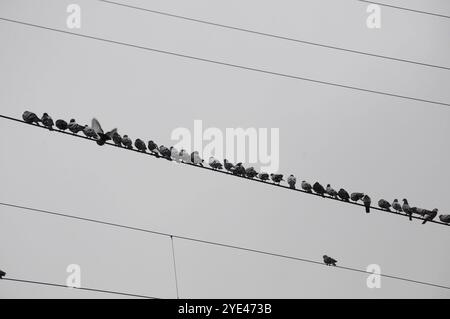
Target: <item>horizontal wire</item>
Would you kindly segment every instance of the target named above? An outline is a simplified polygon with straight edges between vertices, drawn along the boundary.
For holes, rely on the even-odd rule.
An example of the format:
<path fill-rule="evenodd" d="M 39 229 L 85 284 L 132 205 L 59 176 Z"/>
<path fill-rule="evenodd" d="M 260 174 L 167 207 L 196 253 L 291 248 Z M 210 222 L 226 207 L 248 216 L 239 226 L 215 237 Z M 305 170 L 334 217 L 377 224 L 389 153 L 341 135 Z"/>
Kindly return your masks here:
<path fill-rule="evenodd" d="M 357 1 L 366 3 L 371 4 L 376 4 L 378 5 L 396 9 L 413 12 L 421 14 L 423 14 L 440 17 L 445 18 L 450 18 L 450 16 L 441 14 L 433 13 L 431 12 L 418 10 L 404 7 L 396 6 L 384 3 L 377 2 L 365 0 L 355 0 Z"/>
<path fill-rule="evenodd" d="M 3 280 L 7 281 L 18 282 L 32 284 L 49 286 L 63 288 L 67 288 L 77 290 L 81 290 L 85 291 L 96 292 L 126 296 L 142 298 L 147 299 L 161 299 L 159 298 L 143 295 L 133 294 L 114 291 L 90 288 L 80 287 L 70 287 L 65 285 L 45 282 L 28 280 L 13 278 L 3 277 L 5 278 L 0 279 L 0 284 Z"/>
<path fill-rule="evenodd" d="M 336 87 L 368 93 L 392 97 L 437 105 L 450 106 L 450 103 L 430 100 L 392 93 L 353 86 L 309 78 L 272 71 L 251 67 L 214 60 L 194 56 L 163 50 L 128 43 L 124 42 L 97 37 L 53 28 L 16 20 L 0 17 L 0 20 L 32 27 L 56 32 L 99 41 L 138 49 L 148 51 L 189 59 L 232 68 L 255 72 L 276 76 L 319 84 Z"/>
<path fill-rule="evenodd" d="M 379 58 L 400 62 L 441 69 L 450 70 L 450 67 L 431 64 L 405 59 L 397 58 L 379 54 L 375 54 L 358 50 L 349 49 L 341 47 L 308 41 L 285 36 L 262 32 L 244 28 L 227 25 L 209 21 L 178 15 L 170 13 L 126 4 L 108 0 L 96 0 L 98 1 L 135 10 L 147 12 L 188 21 L 204 24 L 227 29 L 248 33 L 272 38 L 294 42 L 330 49 Z"/>
<path fill-rule="evenodd" d="M 92 219 L 66 214 L 59 213 L 51 211 L 0 202 L 0 205 L 24 210 L 39 213 L 55 216 L 84 221 L 120 228 L 163 236 L 194 242 L 238 250 L 275 257 L 319 265 L 326 266 L 323 262 L 309 259 L 296 257 L 288 255 L 276 253 L 260 250 L 234 245 L 200 239 L 191 237 L 178 235 L 141 228 L 134 227 L 121 224 L 113 223 L 100 220 Z M 380 274 L 380 276 L 398 280 L 450 290 L 450 286 L 446 286 L 422 281 L 415 280 L 397 276 L 385 274 Z M 368 274 L 374 274 L 371 272 L 355 268 L 343 266 L 334 266 L 337 268 L 350 271 Z"/>
<path fill-rule="evenodd" d="M 205 166 L 201 166 L 190 163 L 177 162 L 181 165 L 187 165 L 201 169 L 204 169 L 218 173 L 220 173 L 247 180 L 285 189 L 319 197 L 340 202 L 357 206 L 365 207 L 365 205 L 357 202 L 345 201 L 326 195 L 323 196 L 315 193 L 304 191 L 304 190 L 295 188 L 295 189 L 289 187 L 285 185 L 275 184 L 271 182 L 265 181 L 258 179 L 253 179 L 246 177 L 233 174 L 224 170 L 218 170 Z M 124 148 L 113 143 L 106 142 L 105 145 L 113 146 L 124 150 L 131 151 L 150 156 L 158 158 L 161 158 L 161 156 L 146 152 L 145 153 L 133 148 L 133 149 Z M 45 127 L 27 123 L 19 119 L 0 114 L 0 118 L 10 120 L 35 127 L 38 127 L 47 130 L 49 130 Z M 69 132 L 54 129 L 53 132 L 59 133 L 91 141 L 92 142 L 96 142 L 96 140 L 80 135 L 73 134 Z M 409 218 L 409 215 L 394 211 L 390 211 L 374 206 L 370 206 L 370 209 L 384 212 L 399 216 L 405 217 Z M 427 223 L 433 223 L 442 225 L 446 226 L 450 226 L 450 225 L 436 220 L 427 221 Z M 423 218 L 412 215 L 411 218 L 416 219 L 423 221 Z"/>

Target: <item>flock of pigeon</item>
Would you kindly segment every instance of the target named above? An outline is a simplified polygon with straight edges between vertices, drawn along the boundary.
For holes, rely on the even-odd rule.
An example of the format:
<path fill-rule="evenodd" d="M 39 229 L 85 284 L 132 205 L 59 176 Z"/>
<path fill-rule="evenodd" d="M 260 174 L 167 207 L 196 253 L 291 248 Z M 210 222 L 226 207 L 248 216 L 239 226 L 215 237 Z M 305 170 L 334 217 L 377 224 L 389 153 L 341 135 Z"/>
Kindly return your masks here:
<path fill-rule="evenodd" d="M 133 149 L 133 141 L 126 135 L 122 136 L 114 129 L 105 133 L 98 122 L 94 117 L 91 126 L 77 124 L 74 118 L 67 123 L 65 120 L 59 119 L 54 122 L 52 118 L 46 113 L 40 118 L 34 113 L 25 110 L 22 116 L 23 120 L 27 123 L 40 125 L 40 123 L 51 131 L 55 125 L 58 130 L 63 131 L 68 130 L 74 134 L 81 132 L 88 138 L 96 140 L 98 145 L 104 145 L 107 141 L 111 140 L 118 146 Z M 158 146 L 155 142 L 151 140 L 146 144 L 143 140 L 138 138 L 134 142 L 134 147 L 139 151 L 144 152 L 148 151 L 157 157 L 161 157 L 169 160 L 203 166 L 204 161 L 197 151 L 190 153 L 183 149 L 179 151 L 173 147 L 169 148 L 163 145 Z M 300 185 L 302 190 L 309 193 L 315 193 L 323 197 L 327 196 L 336 199 L 348 202 L 350 201 L 357 202 L 361 201 L 364 204 L 366 213 L 369 213 L 372 201 L 368 195 L 360 192 L 356 192 L 349 194 L 346 190 L 342 188 L 337 191 L 329 184 L 324 188 L 318 181 L 312 185 L 303 180 Z M 283 174 L 270 174 L 263 172 L 258 172 L 252 167 L 245 168 L 241 163 L 234 164 L 225 159 L 222 162 L 210 156 L 208 164 L 214 170 L 225 170 L 235 175 L 252 179 L 256 178 L 262 181 L 267 181 L 272 180 L 273 183 L 279 185 L 283 180 Z M 421 216 L 423 220 L 422 224 L 432 220 L 438 215 L 438 209 L 431 210 L 410 206 L 407 199 L 404 199 L 402 204 L 396 199 L 391 203 L 383 198 L 378 201 L 378 206 L 384 210 L 391 212 L 391 208 L 398 213 L 403 212 L 408 215 L 411 221 L 413 214 Z M 292 174 L 287 177 L 286 181 L 290 188 L 296 189 L 297 178 Z M 440 221 L 450 225 L 450 215 L 439 215 Z"/>

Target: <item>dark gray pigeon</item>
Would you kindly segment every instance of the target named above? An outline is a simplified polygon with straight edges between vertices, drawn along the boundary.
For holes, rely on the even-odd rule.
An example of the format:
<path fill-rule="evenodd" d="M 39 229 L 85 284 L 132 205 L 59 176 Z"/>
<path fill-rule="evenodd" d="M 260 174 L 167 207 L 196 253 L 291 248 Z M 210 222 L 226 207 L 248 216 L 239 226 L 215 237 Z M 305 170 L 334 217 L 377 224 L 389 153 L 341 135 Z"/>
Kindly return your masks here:
<path fill-rule="evenodd" d="M 46 113 L 43 113 L 43 115 L 41 119 L 41 121 L 45 127 L 46 127 L 50 130 L 53 130 L 54 122 L 52 118 Z"/>
<path fill-rule="evenodd" d="M 87 125 L 85 125 L 83 131 L 84 135 L 89 138 L 98 139 L 98 135 L 97 134 L 92 128 Z"/>
<path fill-rule="evenodd" d="M 120 146 L 122 146 L 122 138 L 119 134 L 118 132 L 114 132 L 113 136 L 112 134 L 112 139 L 115 145 Z"/>
<path fill-rule="evenodd" d="M 448 215 L 439 215 L 439 218 L 441 222 L 448 224 L 450 224 L 450 215 L 446 214 Z"/>
<path fill-rule="evenodd" d="M 122 138 L 122 143 L 126 148 L 131 149 L 133 148 L 132 144 L 132 140 L 127 136 L 129 135 L 124 135 Z"/>
<path fill-rule="evenodd" d="M 236 175 L 240 176 L 245 177 L 246 172 L 245 168 L 242 163 L 237 163 L 234 168 L 232 172 L 233 172 L 234 175 Z"/>
<path fill-rule="evenodd" d="M 424 215 L 424 219 L 422 223 L 423 224 L 424 224 L 428 221 L 430 221 L 434 219 L 437 215 L 438 213 L 438 209 L 436 208 L 431 211 L 426 211 L 428 212 Z"/>
<path fill-rule="evenodd" d="M 226 159 L 224 159 L 224 166 L 227 171 L 232 172 L 234 168 L 234 165 L 231 163 Z"/>
<path fill-rule="evenodd" d="M 328 266 L 332 265 L 335 266 L 336 266 L 337 260 L 334 259 L 326 255 L 324 255 L 323 258 L 324 263 Z"/>
<path fill-rule="evenodd" d="M 303 180 L 301 183 L 301 188 L 305 191 L 311 193 L 312 193 L 312 188 L 311 184 Z"/>
<path fill-rule="evenodd" d="M 218 160 L 211 156 L 209 159 L 209 163 L 208 163 L 210 167 L 217 170 L 218 169 L 222 169 L 223 167 L 222 163 Z"/>
<path fill-rule="evenodd" d="M 1 270 L 0 271 L 0 279 L 4 279 L 2 278 L 6 276 L 6 272 L 5 272 Z"/>
<path fill-rule="evenodd" d="M 159 152 L 158 145 L 152 140 L 150 140 L 147 145 L 150 152 L 151 152 L 155 155 L 159 157 Z"/>
<path fill-rule="evenodd" d="M 327 184 L 327 186 L 325 190 L 326 193 L 330 196 L 334 198 L 337 198 L 338 194 L 331 186 L 330 184 Z"/>
<path fill-rule="evenodd" d="M 339 198 L 341 198 L 341 200 L 348 202 L 350 197 L 349 193 L 345 190 L 346 189 L 341 188 L 338 193 Z"/>
<path fill-rule="evenodd" d="M 367 195 L 364 195 L 362 199 L 361 199 L 365 207 L 365 209 L 366 213 L 370 213 L 371 198 Z"/>
<path fill-rule="evenodd" d="M 398 199 L 394 199 L 393 203 L 392 204 L 392 208 L 398 212 L 402 212 L 402 208 L 400 202 L 399 204 Z"/>
<path fill-rule="evenodd" d="M 325 189 L 319 182 L 315 182 L 312 187 L 314 192 L 322 196 L 323 197 L 324 197 Z"/>
<path fill-rule="evenodd" d="M 100 124 L 98 120 L 94 118 L 92 120 L 92 124 L 91 126 L 98 136 L 97 144 L 101 146 L 105 144 L 107 141 L 111 140 L 113 135 L 117 132 L 117 129 L 116 128 L 108 132 L 104 133 L 103 129 L 102 129 Z"/>
<path fill-rule="evenodd" d="M 282 182 L 280 181 L 284 181 L 283 176 L 282 174 L 270 174 L 270 176 L 271 178 L 274 183 L 279 185 Z"/>
<path fill-rule="evenodd" d="M 288 176 L 287 181 L 288 184 L 291 189 L 295 189 L 296 187 L 295 188 L 296 183 L 296 179 L 294 175 L 293 176 L 292 174 Z"/>
<path fill-rule="evenodd" d="M 258 174 L 258 178 L 263 181 L 265 181 L 269 180 L 269 174 L 265 172 L 262 172 Z"/>
<path fill-rule="evenodd" d="M 258 175 L 258 172 L 253 168 L 255 167 L 249 167 L 245 169 L 245 175 L 249 178 L 253 179 L 254 178 Z"/>
<path fill-rule="evenodd" d="M 383 199 L 381 199 L 378 201 L 378 205 L 379 207 L 389 211 L 392 211 L 390 210 L 391 204 L 389 202 Z"/>
<path fill-rule="evenodd" d="M 69 123 L 68 124 L 68 129 L 74 134 L 78 134 L 81 130 L 82 132 L 84 128 L 85 127 L 76 123 L 75 119 L 71 119 Z"/>
<path fill-rule="evenodd" d="M 29 124 L 36 123 L 39 127 L 39 122 L 41 122 L 41 121 L 38 116 L 34 113 L 29 111 L 25 111 L 22 115 L 22 117 L 25 122 Z"/>
<path fill-rule="evenodd" d="M 412 210 L 407 200 L 408 199 L 403 199 L 403 203 L 402 208 L 403 212 L 404 212 L 409 216 L 409 220 L 412 221 Z"/>
<path fill-rule="evenodd" d="M 61 131 L 65 131 L 68 127 L 68 123 L 65 121 L 61 119 L 58 119 L 55 123 L 56 127 Z"/>
<path fill-rule="evenodd" d="M 147 148 L 145 142 L 139 138 L 135 140 L 134 146 L 140 151 L 145 153 Z"/>
<path fill-rule="evenodd" d="M 360 200 L 364 197 L 364 193 L 356 192 L 355 192 L 351 194 L 350 197 L 352 201 L 356 202 Z"/>
<path fill-rule="evenodd" d="M 168 160 L 172 160 L 171 157 L 171 153 L 170 149 L 166 147 L 163 145 L 162 144 L 159 148 L 159 151 L 162 156 L 166 159 Z"/>

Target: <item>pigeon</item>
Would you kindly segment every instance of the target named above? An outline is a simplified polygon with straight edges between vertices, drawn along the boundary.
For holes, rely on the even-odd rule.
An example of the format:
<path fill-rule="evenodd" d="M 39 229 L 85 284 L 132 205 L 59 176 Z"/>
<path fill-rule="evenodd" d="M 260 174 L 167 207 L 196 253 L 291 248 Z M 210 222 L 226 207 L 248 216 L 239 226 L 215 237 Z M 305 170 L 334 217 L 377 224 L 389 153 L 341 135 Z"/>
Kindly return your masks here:
<path fill-rule="evenodd" d="M 370 213 L 371 198 L 367 195 L 364 195 L 362 199 L 361 199 L 363 202 L 365 207 L 366 213 Z"/>
<path fill-rule="evenodd" d="M 398 212 L 402 212 L 402 208 L 399 202 L 398 203 L 398 199 L 394 199 L 393 203 L 392 204 L 392 208 Z"/>
<path fill-rule="evenodd" d="M 378 205 L 381 209 L 382 208 L 391 212 L 390 208 L 391 206 L 391 204 L 387 201 L 383 199 L 381 199 L 378 201 Z"/>
<path fill-rule="evenodd" d="M 227 171 L 232 172 L 234 168 L 234 165 L 231 163 L 226 159 L 224 159 L 224 166 Z"/>
<path fill-rule="evenodd" d="M 409 220 L 412 221 L 412 212 L 411 207 L 410 207 L 408 202 L 407 199 L 403 199 L 403 203 L 402 208 L 403 212 L 404 212 L 409 216 Z"/>
<path fill-rule="evenodd" d="M 323 258 L 324 262 L 327 266 L 331 266 L 330 265 L 336 266 L 337 261 L 336 260 L 332 258 L 327 256 L 328 255 L 324 255 Z"/>
<path fill-rule="evenodd" d="M 68 129 L 74 134 L 78 134 L 81 130 L 82 132 L 84 128 L 85 127 L 76 123 L 75 119 L 71 119 L 69 123 L 68 124 Z"/>
<path fill-rule="evenodd" d="M 29 111 L 25 111 L 22 115 L 23 120 L 27 123 L 30 124 L 36 123 L 39 127 L 39 122 L 41 122 L 41 121 L 38 116 L 34 113 Z"/>
<path fill-rule="evenodd" d="M 337 198 L 338 194 L 331 186 L 330 184 L 327 184 L 327 186 L 325 190 L 326 193 L 330 196 L 334 198 Z"/>
<path fill-rule="evenodd" d="M 354 192 L 356 193 L 352 193 L 350 196 L 351 200 L 355 202 L 357 202 L 357 201 L 362 199 L 364 197 L 364 193 Z"/>
<path fill-rule="evenodd" d="M 147 148 L 145 142 L 139 138 L 135 140 L 134 146 L 140 151 L 145 153 Z"/>
<path fill-rule="evenodd" d="M 346 189 L 341 188 L 338 193 L 338 197 L 342 199 L 344 201 L 348 202 L 350 197 L 349 193 L 345 190 Z"/>
<path fill-rule="evenodd" d="M 83 134 L 84 133 L 86 137 L 91 138 L 98 139 L 98 135 L 97 134 L 94 130 L 95 129 L 93 129 L 87 125 L 85 125 L 83 130 Z"/>
<path fill-rule="evenodd" d="M 149 151 L 158 157 L 159 157 L 158 151 L 159 153 L 159 149 L 156 143 L 152 140 L 151 139 L 148 143 L 148 147 Z"/>
<path fill-rule="evenodd" d="M 222 169 L 223 167 L 222 163 L 213 157 L 211 156 L 209 159 L 209 166 L 213 168 L 214 169 Z"/>
<path fill-rule="evenodd" d="M 98 135 L 98 139 L 97 144 L 101 146 L 105 144 L 107 140 L 108 141 L 111 140 L 114 133 L 117 132 L 117 129 L 114 129 L 108 132 L 104 133 L 103 129 L 102 129 L 100 124 L 98 120 L 94 118 L 92 120 L 92 128 L 96 133 Z"/>
<path fill-rule="evenodd" d="M 129 135 L 124 135 L 122 138 L 122 143 L 126 148 L 131 149 L 133 148 L 132 144 L 132 140 L 127 136 Z"/>
<path fill-rule="evenodd" d="M 313 184 L 313 188 L 314 192 L 315 192 L 323 197 L 325 192 L 325 189 L 324 188 L 320 183 L 316 182 Z"/>
<path fill-rule="evenodd" d="M 291 189 L 295 189 L 296 180 L 295 176 L 291 174 L 291 175 L 288 176 L 287 181 L 288 184 Z"/>
<path fill-rule="evenodd" d="M 411 207 L 410 211 L 412 214 L 416 214 L 421 216 L 425 216 L 429 211 L 425 209 L 417 207 Z"/>
<path fill-rule="evenodd" d="M 253 168 L 255 167 L 249 167 L 245 169 L 245 174 L 247 177 L 252 179 L 258 175 L 258 172 Z"/>
<path fill-rule="evenodd" d="M 53 126 L 54 124 L 53 120 L 47 113 L 43 113 L 41 120 L 44 126 L 46 126 L 49 130 L 53 130 Z"/>
<path fill-rule="evenodd" d="M 171 160 L 171 152 L 168 148 L 163 145 L 162 144 L 159 148 L 159 150 L 161 154 L 165 159 L 170 160 Z"/>
<path fill-rule="evenodd" d="M 0 279 L 3 279 L 4 276 L 6 276 L 6 272 L 5 272 L 1 270 L 0 271 Z"/>
<path fill-rule="evenodd" d="M 270 176 L 272 180 L 275 184 L 279 185 L 281 181 L 284 181 L 283 176 L 282 174 L 270 174 Z"/>
<path fill-rule="evenodd" d="M 311 193 L 312 193 L 312 188 L 311 184 L 303 180 L 301 183 L 301 188 L 305 191 Z"/>
<path fill-rule="evenodd" d="M 120 146 L 122 146 L 122 137 L 116 132 L 112 135 L 112 139 L 115 144 L 115 145 Z"/>
<path fill-rule="evenodd" d="M 263 181 L 265 181 L 269 180 L 269 174 L 265 172 L 262 172 L 258 174 L 258 178 Z"/>
<path fill-rule="evenodd" d="M 68 123 L 65 121 L 61 119 L 58 119 L 55 123 L 56 127 L 61 131 L 65 131 L 68 127 Z"/>
<path fill-rule="evenodd" d="M 191 163 L 191 156 L 186 150 L 182 149 L 181 148 L 179 155 L 182 161 L 182 162 L 187 163 Z"/>
<path fill-rule="evenodd" d="M 424 224 L 428 221 L 430 221 L 434 219 L 437 215 L 438 213 L 438 209 L 436 208 L 431 211 L 426 211 L 428 212 L 424 215 L 424 219 L 422 223 L 423 224 Z"/>
<path fill-rule="evenodd" d="M 191 153 L 191 160 L 194 165 L 198 165 L 203 166 L 203 164 L 202 164 L 204 160 L 199 156 L 199 152 L 197 151 L 195 151 Z"/>
<path fill-rule="evenodd" d="M 181 159 L 179 155 L 179 151 L 174 147 L 172 145 L 169 149 L 171 152 L 171 158 L 177 162 L 179 162 Z"/>
<path fill-rule="evenodd" d="M 233 174 L 239 176 L 245 177 L 246 172 L 245 168 L 242 164 L 241 162 L 235 165 L 232 171 Z"/>
<path fill-rule="evenodd" d="M 439 218 L 441 222 L 448 224 L 450 223 L 450 215 L 446 214 L 448 215 L 439 215 Z"/>

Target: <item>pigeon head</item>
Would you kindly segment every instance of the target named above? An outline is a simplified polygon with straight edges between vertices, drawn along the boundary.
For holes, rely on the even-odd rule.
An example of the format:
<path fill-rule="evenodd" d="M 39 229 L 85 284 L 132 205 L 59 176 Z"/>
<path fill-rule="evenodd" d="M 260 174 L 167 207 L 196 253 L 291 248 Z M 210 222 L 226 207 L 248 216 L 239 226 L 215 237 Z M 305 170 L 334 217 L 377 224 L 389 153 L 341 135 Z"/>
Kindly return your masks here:
<path fill-rule="evenodd" d="M 327 255 L 323 255 L 324 260 L 325 258 L 329 258 L 328 257 Z"/>
<path fill-rule="evenodd" d="M 436 208 L 435 208 L 431 211 L 437 213 L 438 213 L 439 210 Z"/>
<path fill-rule="evenodd" d="M 75 121 L 76 120 L 72 118 L 70 121 L 70 123 L 74 123 Z"/>
<path fill-rule="evenodd" d="M 48 113 L 43 113 L 43 116 L 48 116 Z"/>
<path fill-rule="evenodd" d="M 398 202 L 398 199 L 394 199 L 394 202 Z"/>
<path fill-rule="evenodd" d="M 408 203 L 407 199 L 404 198 L 403 201 L 406 205 Z"/>
<path fill-rule="evenodd" d="M 327 184 L 327 187 L 330 187 L 330 184 Z"/>
<path fill-rule="evenodd" d="M 122 137 L 127 138 L 128 138 L 128 135 L 125 135 Z"/>

